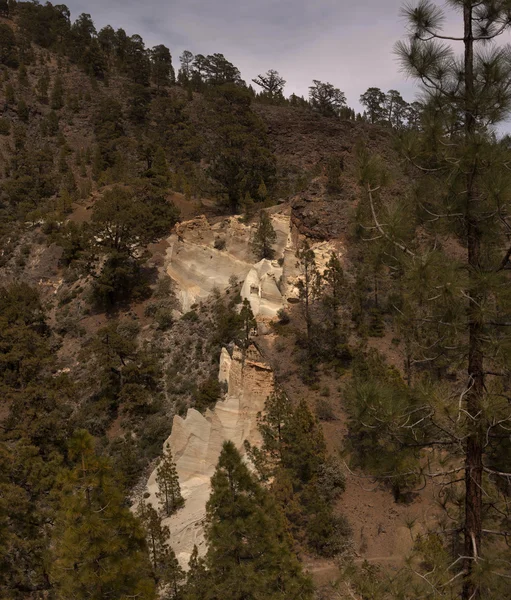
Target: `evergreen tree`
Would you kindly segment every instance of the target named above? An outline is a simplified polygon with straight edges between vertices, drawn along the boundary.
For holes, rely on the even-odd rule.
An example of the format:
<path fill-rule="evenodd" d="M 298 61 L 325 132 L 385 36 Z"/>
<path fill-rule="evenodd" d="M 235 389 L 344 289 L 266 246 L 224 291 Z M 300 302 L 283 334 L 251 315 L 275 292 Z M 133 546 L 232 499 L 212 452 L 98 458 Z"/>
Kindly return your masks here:
<path fill-rule="evenodd" d="M 63 82 L 61 76 L 57 75 L 55 79 L 52 91 L 50 105 L 53 110 L 60 110 L 64 105 L 64 91 Z"/>
<path fill-rule="evenodd" d="M 438 584 L 464 600 L 499 597 L 509 575 L 500 569 L 506 554 L 496 541 L 509 524 L 509 503 L 499 494 L 500 481 L 510 476 L 493 465 L 492 449 L 509 436 L 509 415 L 500 400 L 509 379 L 509 331 L 506 326 L 510 312 L 508 263 L 510 255 L 508 234 L 509 190 L 508 149 L 496 141 L 491 129 L 510 113 L 511 103 L 509 84 L 511 67 L 505 51 L 490 42 L 509 29 L 510 2 L 457 0 L 447 3 L 460 14 L 461 35 L 443 34 L 444 12 L 432 2 L 422 0 L 415 6 L 406 6 L 403 11 L 409 23 L 410 38 L 396 47 L 405 70 L 422 83 L 425 105 L 421 122 L 422 131 L 405 136 L 402 150 L 419 180 L 412 202 L 404 201 L 394 206 L 383 199 L 384 177 L 375 171 L 364 178 L 367 219 L 378 232 L 388 265 L 393 269 L 394 310 L 411 316 L 409 339 L 420 342 L 412 347 L 413 358 L 427 377 L 437 385 L 434 393 L 427 394 L 425 409 L 413 419 L 412 430 L 422 446 L 449 451 L 450 463 L 444 474 L 449 519 L 453 514 L 453 503 L 460 521 L 440 538 L 454 550 L 452 560 L 445 570 L 447 582 Z M 437 245 L 439 239 L 455 240 L 461 251 L 456 255 Z M 393 421 L 394 437 L 405 431 L 404 408 Z M 463 47 L 462 57 L 456 57 L 453 46 Z M 415 298 L 408 291 L 412 284 L 419 293 Z"/>
<path fill-rule="evenodd" d="M 377 123 L 384 119 L 385 115 L 385 109 L 386 95 L 379 88 L 371 87 L 365 93 L 360 96 L 360 103 L 366 107 L 369 119 L 372 124 Z"/>
<path fill-rule="evenodd" d="M 347 285 L 339 258 L 335 253 L 332 253 L 324 271 L 322 276 L 321 295 L 321 301 L 323 305 L 325 320 L 322 325 L 323 327 L 323 333 L 329 353 L 332 358 L 349 358 L 349 352 L 347 346 L 347 336 L 343 328 L 342 309 L 347 300 Z"/>
<path fill-rule="evenodd" d="M 344 489 L 344 479 L 336 462 L 327 456 L 325 443 L 321 428 L 303 399 L 295 408 L 283 392 L 277 391 L 266 400 L 264 413 L 258 416 L 258 426 L 263 442 L 261 450 L 247 446 L 249 456 L 262 480 L 272 480 L 272 490 L 285 515 L 294 538 L 321 556 L 333 556 L 345 548 L 351 531 L 344 517 L 334 515 L 332 502 Z"/>
<path fill-rule="evenodd" d="M 167 444 L 162 458 L 156 472 L 156 480 L 158 487 L 157 497 L 161 504 L 165 515 L 169 517 L 184 505 L 184 500 L 181 494 L 178 475 L 169 444 Z"/>
<path fill-rule="evenodd" d="M 212 487 L 211 495 L 207 505 L 207 517 L 206 536 L 208 544 L 206 563 L 207 570 L 205 575 L 208 586 L 204 597 L 210 600 L 224 599 L 245 600 L 312 598 L 312 586 L 308 577 L 304 576 L 300 563 L 292 551 L 282 515 L 268 492 L 255 481 L 232 442 L 225 442 L 214 474 L 211 481 Z"/>
<path fill-rule="evenodd" d="M 67 474 L 61 497 L 61 509 L 55 524 L 53 547 L 53 560 L 51 573 L 57 597 L 63 600 L 74 599 L 93 599 L 138 597 L 147 600 L 155 598 L 154 584 L 149 575 L 149 565 L 143 531 L 138 521 L 124 504 L 124 499 L 113 477 L 108 461 L 96 455 L 93 448 L 93 440 L 85 431 L 78 431 L 70 442 L 70 457 L 76 461 L 76 466 Z"/>
<path fill-rule="evenodd" d="M 184 578 L 184 574 L 178 562 L 174 552 L 169 544 L 170 532 L 168 527 L 162 525 L 162 519 L 158 512 L 150 503 L 146 504 L 145 500 L 142 500 L 137 509 L 137 515 L 145 528 L 147 544 L 154 574 L 161 587 L 166 593 L 169 599 L 176 599 L 180 597 L 180 588 Z"/>
<path fill-rule="evenodd" d="M 48 68 L 46 68 L 43 73 L 38 80 L 35 88 L 37 93 L 38 101 L 47 105 L 48 101 L 48 94 L 50 82 L 50 77 Z"/>
<path fill-rule="evenodd" d="M 163 87 L 171 85 L 175 82 L 175 73 L 172 64 L 172 58 L 169 49 L 163 45 L 157 45 L 151 51 L 151 56 L 152 66 L 151 70 L 152 78 L 159 91 Z"/>
<path fill-rule="evenodd" d="M 185 50 L 180 57 L 180 61 L 181 67 L 178 76 L 180 85 L 187 85 L 191 81 L 193 73 L 193 67 L 192 67 L 194 59 L 195 58 L 192 52 Z"/>
<path fill-rule="evenodd" d="M 257 228 L 251 241 L 251 247 L 258 260 L 267 259 L 273 259 L 275 253 L 273 246 L 277 240 L 277 236 L 272 224 L 271 219 L 267 211 L 260 211 Z"/>
<path fill-rule="evenodd" d="M 297 257 L 299 260 L 301 275 L 297 285 L 306 326 L 306 343 L 308 367 L 308 375 L 311 375 L 316 357 L 316 351 L 317 341 L 314 335 L 313 305 L 317 297 L 320 284 L 320 276 L 316 265 L 315 254 L 306 240 L 297 252 Z"/>
<path fill-rule="evenodd" d="M 282 465 L 293 473 L 295 478 L 304 484 L 308 483 L 316 477 L 326 457 L 326 447 L 321 428 L 309 409 L 306 401 L 302 399 L 295 408 L 291 419 L 289 419 L 287 425 L 284 429 L 284 442 L 282 452 Z"/>
<path fill-rule="evenodd" d="M 268 397 L 265 403 L 265 409 L 263 413 L 258 415 L 258 428 L 261 434 L 263 440 L 264 452 L 273 464 L 282 464 L 283 452 L 286 432 L 293 414 L 293 408 L 286 394 L 279 390 L 277 390 Z"/>
<path fill-rule="evenodd" d="M 135 84 L 147 87 L 149 84 L 151 68 L 150 55 L 149 51 L 145 47 L 145 43 L 140 35 L 135 34 L 126 39 L 124 53 L 124 67 L 126 74 Z"/>
<path fill-rule="evenodd" d="M 160 146 L 158 146 L 154 154 L 154 158 L 152 164 L 149 174 L 154 177 L 156 184 L 161 187 L 164 188 L 168 186 L 170 177 L 169 169 L 164 149 Z"/>
<path fill-rule="evenodd" d="M 198 75 L 200 81 L 209 85 L 240 84 L 245 84 L 241 79 L 240 71 L 231 62 L 227 60 L 223 54 L 216 53 L 205 57 L 199 54 L 195 56 L 193 64 L 194 73 Z"/>
<path fill-rule="evenodd" d="M 239 344 L 244 350 L 248 349 L 253 330 L 258 326 L 251 307 L 250 302 L 244 298 L 240 312 L 240 333 Z"/>
<path fill-rule="evenodd" d="M 261 74 L 251 81 L 263 88 L 265 94 L 272 100 L 283 97 L 283 90 L 286 82 L 276 70 L 271 69 L 264 75 Z"/>
<path fill-rule="evenodd" d="M 12 28 L 4 24 L 0 24 L 0 64 L 13 68 L 18 66 L 18 56 L 16 38 Z"/>
<path fill-rule="evenodd" d="M 231 211 L 235 213 L 243 202 L 248 192 L 253 199 L 261 199 L 258 193 L 263 181 L 267 190 L 271 190 L 275 183 L 275 158 L 270 150 L 262 121 L 250 108 L 251 100 L 248 91 L 240 86 L 231 84 L 215 86 L 209 92 L 211 110 L 208 117 L 207 125 L 211 132 L 211 142 L 208 149 L 211 163 L 208 172 L 217 186 L 217 195 L 225 198 Z"/>
<path fill-rule="evenodd" d="M 344 93 L 330 83 L 324 83 L 317 80 L 313 80 L 314 85 L 309 87 L 309 97 L 312 108 L 321 114 L 327 116 L 339 116 L 341 109 L 346 106 L 346 98 Z"/>
<path fill-rule="evenodd" d="M 199 558 L 197 546 L 195 544 L 189 561 L 189 568 L 186 579 L 186 584 L 183 591 L 183 600 L 203 600 L 206 596 L 209 585 L 204 559 Z"/>
<path fill-rule="evenodd" d="M 459 0 L 452 3 L 462 15 L 463 34 L 454 40 L 462 43 L 464 51 L 461 62 L 443 44 L 443 15 L 440 9 L 430 2 L 422 2 L 416 7 L 403 9 L 413 33 L 411 42 L 397 46 L 402 63 L 412 75 L 427 85 L 431 100 L 445 117 L 456 112 L 461 114 L 462 130 L 448 138 L 452 154 L 436 153 L 438 167 L 447 169 L 458 193 L 448 199 L 463 198 L 455 208 L 463 224 L 459 239 L 467 250 L 464 264 L 468 276 L 461 284 L 461 292 L 466 301 L 466 319 L 463 325 L 466 336 L 465 354 L 468 385 L 462 394 L 465 423 L 463 449 L 465 465 L 465 501 L 462 527 L 464 531 L 462 600 L 476 599 L 491 592 L 492 582 L 480 579 L 483 563 L 491 560 L 491 553 L 486 553 L 483 543 L 483 521 L 488 509 L 483 499 L 489 495 L 487 476 L 495 478 L 495 470 L 488 461 L 489 438 L 509 437 L 501 428 L 504 422 L 509 425 L 509 418 L 504 420 L 488 371 L 500 363 L 495 357 L 495 343 L 503 349 L 509 336 L 504 334 L 501 323 L 507 316 L 511 307 L 503 291 L 509 281 L 503 271 L 508 265 L 510 255 L 507 223 L 502 222 L 501 215 L 509 211 L 508 183 L 502 176 L 502 162 L 507 162 L 507 153 L 502 153 L 489 134 L 488 128 L 509 114 L 511 107 L 511 96 L 508 83 L 511 76 L 511 66 L 499 46 L 488 47 L 488 43 L 510 28 L 510 2 Z M 441 207 L 442 214 L 453 212 L 448 202 Z M 459 232 L 458 227 L 447 217 L 452 232 Z M 509 363 L 503 369 L 509 373 Z"/>
<path fill-rule="evenodd" d="M 385 97 L 385 115 L 386 119 L 391 126 L 397 129 L 401 129 L 404 124 L 408 108 L 408 104 L 404 100 L 401 95 L 397 90 L 389 90 Z"/>

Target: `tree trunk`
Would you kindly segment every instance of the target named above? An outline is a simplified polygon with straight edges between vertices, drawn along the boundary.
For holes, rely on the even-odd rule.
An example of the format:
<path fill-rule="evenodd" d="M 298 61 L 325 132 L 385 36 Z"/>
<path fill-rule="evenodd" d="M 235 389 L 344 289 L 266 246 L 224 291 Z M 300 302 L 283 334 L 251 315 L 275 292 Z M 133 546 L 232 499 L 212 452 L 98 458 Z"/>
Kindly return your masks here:
<path fill-rule="evenodd" d="M 462 600 L 477 600 L 480 596 L 479 585 L 473 579 L 474 565 L 480 554 L 482 531 L 482 480 L 483 466 L 482 459 L 483 449 L 482 422 L 480 416 L 484 391 L 484 358 L 482 345 L 483 327 L 479 313 L 483 298 L 477 286 L 477 272 L 480 266 L 481 233 L 475 212 L 475 205 L 477 201 L 474 183 L 477 169 L 477 157 L 474 157 L 472 164 L 466 175 L 466 209 L 465 218 L 469 272 L 468 307 L 469 334 L 468 381 L 470 390 L 466 396 L 466 407 L 470 416 L 469 433 L 465 449 L 465 511 L 464 534 L 464 565 L 465 575 L 463 585 Z M 474 97 L 472 6 L 468 4 L 464 6 L 465 82 L 465 136 L 467 144 L 472 142 L 476 124 L 473 111 Z"/>

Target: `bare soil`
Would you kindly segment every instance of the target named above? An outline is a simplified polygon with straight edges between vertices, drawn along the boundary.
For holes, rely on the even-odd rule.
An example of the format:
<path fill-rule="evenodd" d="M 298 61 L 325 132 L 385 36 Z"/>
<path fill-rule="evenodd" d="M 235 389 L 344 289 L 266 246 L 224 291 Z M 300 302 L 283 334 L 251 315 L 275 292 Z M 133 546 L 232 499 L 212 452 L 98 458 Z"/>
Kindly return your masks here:
<path fill-rule="evenodd" d="M 352 552 L 355 563 L 373 562 L 388 568 L 398 568 L 403 565 L 413 546 L 414 537 L 436 521 L 438 516 L 434 500 L 434 489 L 430 484 L 417 493 L 409 503 L 396 503 L 390 490 L 363 473 L 353 472 L 348 468 L 349 456 L 344 459 L 346 480 L 346 490 L 337 502 L 336 511 L 347 518 L 354 534 Z M 284 336 L 272 334 L 259 337 L 257 343 L 267 361 L 275 369 L 277 381 L 292 400 L 297 401 L 305 397 L 314 412 L 319 400 L 327 400 L 332 408 L 335 419 L 321 422 L 328 450 L 332 454 L 341 456 L 347 429 L 347 417 L 343 404 L 342 388 L 347 377 L 326 372 L 320 373 L 319 382 L 312 389 L 304 384 L 301 378 L 301 369 L 296 360 L 295 336 L 291 333 Z M 339 579 L 340 571 L 336 560 L 318 559 L 306 556 L 304 562 L 319 588 Z M 371 339 L 369 345 L 377 348 L 389 359 L 389 363 L 401 370 L 402 358 L 392 340 L 392 332 L 387 332 L 384 337 Z M 294 320 L 287 326 L 291 332 Z"/>

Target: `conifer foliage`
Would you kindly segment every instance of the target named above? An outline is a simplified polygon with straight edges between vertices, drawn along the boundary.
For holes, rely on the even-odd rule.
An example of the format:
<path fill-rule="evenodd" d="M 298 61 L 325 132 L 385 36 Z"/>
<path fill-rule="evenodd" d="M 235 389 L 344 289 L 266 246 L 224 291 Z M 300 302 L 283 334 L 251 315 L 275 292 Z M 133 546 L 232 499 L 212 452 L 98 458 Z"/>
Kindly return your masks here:
<path fill-rule="evenodd" d="M 152 600 L 155 596 L 154 582 L 151 577 L 143 530 L 140 524 L 125 505 L 121 489 L 113 476 L 109 461 L 94 453 L 93 438 L 84 430 L 75 432 L 70 444 L 70 455 L 76 466 L 66 474 L 61 497 L 61 507 L 55 526 L 53 541 L 51 577 L 56 591 L 56 597 L 63 600 L 122 598 L 135 597 L 145 600 Z"/>
<path fill-rule="evenodd" d="M 258 260 L 267 259 L 273 259 L 275 254 L 273 246 L 277 240 L 277 236 L 272 224 L 271 219 L 267 212 L 263 210 L 260 212 L 257 227 L 252 240 L 252 249 Z"/>
<path fill-rule="evenodd" d="M 161 516 L 151 503 L 147 503 L 142 499 L 137 510 L 137 515 L 145 529 L 148 549 L 155 579 L 160 583 L 162 589 L 168 594 L 169 600 L 179 598 L 180 590 L 184 577 L 184 573 L 179 564 L 174 552 L 169 544 L 170 534 L 169 528 L 163 525 Z"/>
<path fill-rule="evenodd" d="M 313 598 L 311 581 L 303 574 L 300 563 L 292 551 L 283 516 L 269 493 L 255 479 L 243 462 L 239 453 L 232 442 L 225 442 L 212 481 L 212 489 L 210 499 L 207 505 L 207 518 L 206 535 L 208 547 L 202 579 L 205 585 L 198 585 L 197 572 L 202 568 L 199 560 L 190 574 L 196 589 L 204 589 L 203 599 L 211 600 L 284 600 Z M 187 596 L 191 599 L 198 596 Z"/>
<path fill-rule="evenodd" d="M 157 497 L 161 504 L 162 510 L 166 517 L 169 517 L 184 505 L 184 500 L 181 494 L 179 482 L 179 477 L 177 473 L 176 467 L 169 444 L 167 444 L 165 448 L 163 456 L 156 472 L 156 480 L 158 487 Z"/>
<path fill-rule="evenodd" d="M 264 413 L 259 416 L 259 428 L 263 441 L 263 448 L 259 450 L 247 444 L 249 454 L 262 480 L 267 481 L 272 480 L 272 490 L 287 517 L 290 529 L 296 541 L 305 545 L 315 553 L 324 556 L 334 556 L 344 549 L 349 532 L 349 528 L 344 518 L 333 514 L 333 501 L 344 491 L 344 478 L 335 460 L 327 456 L 325 442 L 321 428 L 303 399 L 295 407 L 281 390 L 277 390 L 266 400 Z"/>
<path fill-rule="evenodd" d="M 445 4 L 458 15 L 458 34 L 444 31 L 446 13 L 434 2 L 421 0 L 402 9 L 408 25 L 408 38 L 395 46 L 404 70 L 421 84 L 425 102 L 420 131 L 404 135 L 401 150 L 415 177 L 414 194 L 394 204 L 386 194 L 387 174 L 375 158 L 361 160 L 360 181 L 365 191 L 365 224 L 377 232 L 380 264 L 390 270 L 391 305 L 404 340 L 406 375 L 412 393 L 384 394 L 377 403 L 366 395 L 384 438 L 402 439 L 409 446 L 429 447 L 428 463 L 421 474 L 433 482 L 441 482 L 447 523 L 417 544 L 431 573 L 444 573 L 440 579 L 421 576 L 425 592 L 418 595 L 441 597 L 448 588 L 450 596 L 470 600 L 501 597 L 509 586 L 509 549 L 499 542 L 509 534 L 510 511 L 509 496 L 501 492 L 508 484 L 510 459 L 502 460 L 509 435 L 509 316 L 511 312 L 509 293 L 509 234 L 510 194 L 509 149 L 496 139 L 493 128 L 511 113 L 509 49 L 491 42 L 510 30 L 511 3 L 506 0 L 451 0 Z M 438 548 L 446 549 L 442 570 L 435 562 L 441 555 Z M 406 429 L 413 432 L 413 440 L 406 441 Z M 420 387 L 429 391 L 420 398 Z M 414 397 L 421 400 L 414 408 Z M 403 465 L 410 473 L 410 463 Z"/>

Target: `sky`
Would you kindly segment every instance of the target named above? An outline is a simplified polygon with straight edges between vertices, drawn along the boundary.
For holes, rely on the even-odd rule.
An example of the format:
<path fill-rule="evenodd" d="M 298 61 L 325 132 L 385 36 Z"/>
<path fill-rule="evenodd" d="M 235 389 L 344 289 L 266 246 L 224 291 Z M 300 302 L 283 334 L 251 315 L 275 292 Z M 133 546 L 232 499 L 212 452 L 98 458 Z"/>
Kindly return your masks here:
<path fill-rule="evenodd" d="M 144 0 L 66 0 L 74 19 L 82 12 L 90 13 L 98 30 L 106 24 L 125 29 L 128 35 L 140 34 L 148 47 L 163 43 L 170 48 L 176 72 L 179 66 L 179 55 L 186 49 L 194 53 L 209 54 L 219 52 L 239 68 L 246 82 L 269 69 L 277 69 L 287 82 L 285 96 L 295 93 L 306 97 L 313 79 L 331 83 L 346 94 L 348 105 L 360 110 L 359 97 L 370 87 L 378 87 L 385 91 L 397 88 L 409 103 L 417 97 L 417 85 L 402 74 L 393 51 L 394 42 L 406 36 L 406 21 L 399 15 L 403 0 Z M 447 24 L 448 31 L 460 20 L 449 18 Z"/>

